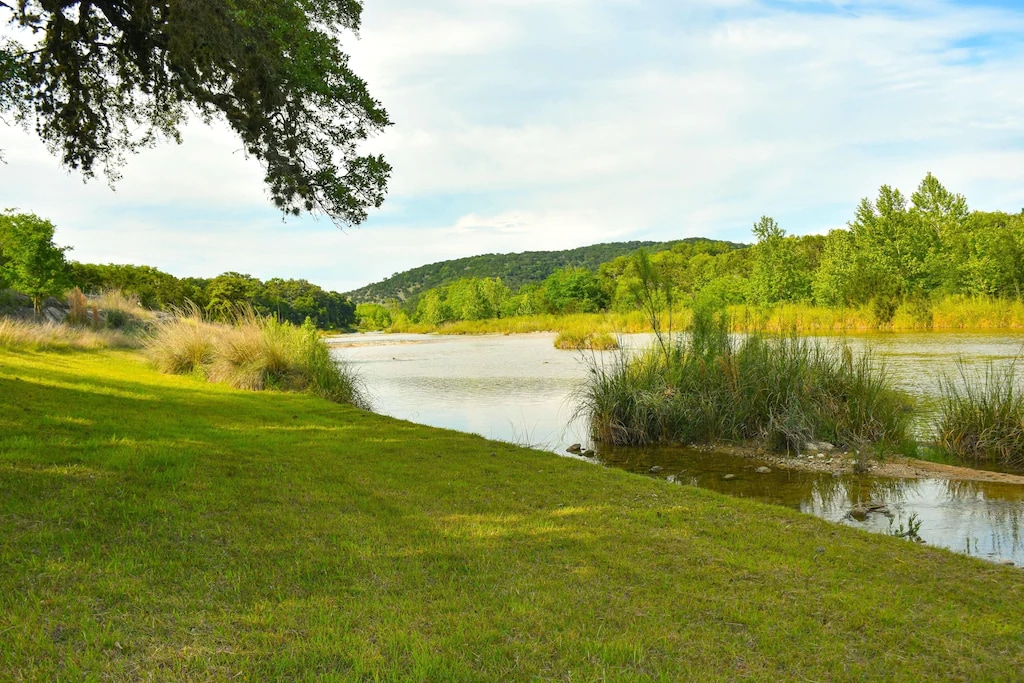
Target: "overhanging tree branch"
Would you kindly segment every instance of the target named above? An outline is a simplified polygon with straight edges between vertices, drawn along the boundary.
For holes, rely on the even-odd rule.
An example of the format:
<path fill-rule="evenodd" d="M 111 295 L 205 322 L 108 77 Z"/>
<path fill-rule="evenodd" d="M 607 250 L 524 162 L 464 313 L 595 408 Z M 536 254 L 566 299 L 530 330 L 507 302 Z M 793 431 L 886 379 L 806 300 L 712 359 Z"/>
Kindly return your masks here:
<path fill-rule="evenodd" d="M 357 30 L 362 7 L 356 0 L 81 0 L 67 1 L 25 0 L 13 6 L 0 0 L 0 17 L 8 13 L 8 24 L 28 29 L 37 40 L 31 45 L 15 39 L 0 47 L 0 109 L 13 110 L 25 120 L 34 121 L 39 136 L 59 153 L 65 165 L 91 177 L 97 167 L 116 172 L 125 154 L 150 143 L 158 133 L 177 139 L 185 107 L 193 107 L 205 117 L 222 116 L 242 141 L 244 149 L 262 162 L 272 202 L 286 213 L 324 213 L 343 226 L 359 223 L 382 202 L 391 168 L 382 157 L 359 154 L 359 144 L 391 123 L 385 111 L 350 68 L 336 38 L 341 30 Z"/>

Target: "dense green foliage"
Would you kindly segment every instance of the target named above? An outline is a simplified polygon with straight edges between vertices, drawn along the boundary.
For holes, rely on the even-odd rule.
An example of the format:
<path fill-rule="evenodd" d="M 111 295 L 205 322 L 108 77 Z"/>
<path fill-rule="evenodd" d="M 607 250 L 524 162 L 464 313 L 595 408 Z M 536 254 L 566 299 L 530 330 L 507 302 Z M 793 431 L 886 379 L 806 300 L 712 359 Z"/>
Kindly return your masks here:
<path fill-rule="evenodd" d="M 42 303 L 47 297 L 62 294 L 69 285 L 67 266 L 64 254 L 70 248 L 56 246 L 53 242 L 55 228 L 52 223 L 35 215 L 6 211 L 0 213 L 0 289 L 8 286 L 29 296 L 37 315 L 40 311 Z"/>
<path fill-rule="evenodd" d="M 386 112 L 368 93 L 365 82 L 353 73 L 338 43 L 341 32 L 358 30 L 362 5 L 354 0 L 206 0 L 202 1 L 156 0 L 125 2 L 90 0 L 0 2 L 0 13 L 14 29 L 0 46 L 0 111 L 10 108 L 34 124 L 38 135 L 60 154 L 65 165 L 90 177 L 98 165 L 115 174 L 125 155 L 161 136 L 175 139 L 190 110 L 208 119 L 221 116 L 242 140 L 246 152 L 263 162 L 265 180 L 275 204 L 285 212 L 315 211 L 344 223 L 361 223 L 368 207 L 381 205 L 390 168 L 382 157 L 359 155 L 359 143 L 389 124 Z"/>
<path fill-rule="evenodd" d="M 511 254 L 489 254 L 445 261 L 418 267 L 348 293 L 356 303 L 368 302 L 384 304 L 392 301 L 405 302 L 412 300 L 412 309 L 415 310 L 415 298 L 428 290 L 465 278 L 497 278 L 514 291 L 528 284 L 539 284 L 557 270 L 572 267 L 595 271 L 605 262 L 634 252 L 638 249 L 659 250 L 669 248 L 676 244 L 709 241 L 699 238 L 690 238 L 677 242 L 660 242 L 640 241 L 598 244 L 564 251 L 534 251 Z M 722 242 L 730 248 L 737 248 L 743 245 Z"/>
<path fill-rule="evenodd" d="M 159 309 L 184 306 L 188 302 L 194 303 L 215 319 L 229 319 L 241 305 L 249 306 L 262 315 L 272 315 L 285 321 L 301 325 L 307 318 L 320 329 L 345 329 L 355 324 L 355 306 L 347 297 L 303 280 L 273 278 L 265 282 L 246 274 L 227 272 L 212 278 L 179 278 L 152 267 L 114 264 L 101 265 L 72 262 L 70 266 L 70 282 L 88 294 L 95 294 L 108 290 L 117 290 L 137 296 L 145 307 Z"/>
<path fill-rule="evenodd" d="M 39 353 L 0 353 L 0 567 L 0 678 L 16 681 L 592 681 L 1017 680 L 1024 667 L 1021 570 L 838 525 L 779 506 L 771 506 L 386 417 L 298 394 L 244 392 L 150 371 L 135 353 Z"/>
<path fill-rule="evenodd" d="M 771 217 L 764 216 L 752 227 L 756 243 L 752 247 L 700 239 L 655 245 L 619 255 L 596 266 L 553 269 L 541 282 L 531 281 L 518 286 L 502 277 L 501 302 L 467 299 L 467 292 L 484 292 L 483 281 L 500 275 L 492 269 L 494 257 L 453 261 L 417 269 L 359 291 L 379 296 L 389 290 L 399 298 L 452 274 L 458 279 L 425 291 L 400 304 L 396 298 L 387 307 L 387 317 L 372 309 L 376 316 L 360 325 L 378 328 L 406 313 L 417 323 L 436 325 L 451 321 L 548 313 L 560 314 L 601 311 L 629 312 L 641 309 L 656 327 L 660 318 L 651 314 L 701 302 L 750 305 L 761 309 L 790 304 L 811 305 L 832 309 L 861 308 L 869 310 L 873 327 L 888 326 L 901 308 L 915 320 L 916 327 L 930 328 L 935 304 L 950 297 L 1020 299 L 1024 285 L 1024 213 L 970 212 L 965 199 L 945 188 L 929 173 L 908 200 L 898 190 L 883 185 L 876 200 L 862 199 L 849 226 L 821 235 L 791 236 Z M 457 272 L 462 265 L 481 274 L 474 278 Z M 460 305 L 444 305 L 458 289 Z M 657 283 L 654 290 L 644 290 L 644 282 Z M 408 289 L 385 288 L 400 283 Z"/>

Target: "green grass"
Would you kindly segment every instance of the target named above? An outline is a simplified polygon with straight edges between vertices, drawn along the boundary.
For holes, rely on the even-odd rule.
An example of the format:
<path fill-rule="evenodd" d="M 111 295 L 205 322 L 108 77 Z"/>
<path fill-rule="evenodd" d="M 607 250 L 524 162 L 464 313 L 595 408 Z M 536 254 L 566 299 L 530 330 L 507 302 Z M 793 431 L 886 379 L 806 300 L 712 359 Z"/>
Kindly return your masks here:
<path fill-rule="evenodd" d="M 936 443 L 942 451 L 962 461 L 993 464 L 1016 468 L 1024 467 L 1024 397 L 1017 374 L 1017 359 L 1000 363 L 988 362 L 981 373 L 972 372 L 963 359 L 958 359 L 955 374 L 940 377 L 939 415 L 936 422 Z"/>
<path fill-rule="evenodd" d="M 1024 670 L 1023 583 L 1017 570 L 832 524 L 790 511 L 465 435 L 398 421 L 302 394 L 245 392 L 150 370 L 137 352 L 21 353 L 0 353 L 0 678 L 13 681 L 102 680 L 396 681 L 597 680 L 1013 680 Z"/>

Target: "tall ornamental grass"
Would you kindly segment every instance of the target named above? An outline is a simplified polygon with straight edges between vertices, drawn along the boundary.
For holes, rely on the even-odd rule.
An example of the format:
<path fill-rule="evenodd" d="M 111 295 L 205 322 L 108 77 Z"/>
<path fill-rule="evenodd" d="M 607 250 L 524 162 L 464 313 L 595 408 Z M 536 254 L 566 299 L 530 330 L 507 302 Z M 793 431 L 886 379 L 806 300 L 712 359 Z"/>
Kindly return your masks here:
<path fill-rule="evenodd" d="M 358 378 L 343 364 L 332 357 L 329 349 L 312 325 L 296 326 L 272 317 L 261 317 L 249 308 L 238 310 L 229 323 L 214 323 L 207 321 L 196 307 L 190 306 L 175 311 L 173 316 L 157 324 L 155 331 L 146 342 L 147 355 L 156 368 L 165 373 L 201 375 L 212 381 L 247 390 L 276 389 L 290 391 L 305 391 L 338 402 L 369 408 L 370 402 Z"/>
<path fill-rule="evenodd" d="M 763 441 L 776 450 L 797 450 L 810 441 L 826 440 L 842 447 L 859 448 L 870 443 L 892 445 L 907 443 L 909 418 L 906 397 L 892 387 L 884 367 L 867 352 L 857 357 L 843 344 L 828 345 L 794 335 L 780 336 L 748 335 L 740 341 L 730 335 L 726 316 L 696 312 L 692 334 L 657 339 L 654 345 L 636 354 L 620 352 L 608 363 L 592 361 L 589 379 L 578 395 L 578 413 L 589 420 L 595 439 L 618 445 L 641 445 L 659 442 L 704 443 L 716 441 Z"/>
<path fill-rule="evenodd" d="M 1017 468 L 1024 467 L 1024 397 L 1017 374 L 1017 360 L 1001 363 L 988 362 L 982 372 L 972 371 L 962 359 L 958 359 L 955 371 L 940 377 L 940 402 L 936 428 L 937 444 L 948 453 L 964 460 L 1008 466 Z"/>
<path fill-rule="evenodd" d="M 117 330 L 81 328 L 44 321 L 0 318 L 0 348 L 16 351 L 75 350 L 93 350 L 111 348 L 134 348 L 139 346 L 138 339 Z"/>

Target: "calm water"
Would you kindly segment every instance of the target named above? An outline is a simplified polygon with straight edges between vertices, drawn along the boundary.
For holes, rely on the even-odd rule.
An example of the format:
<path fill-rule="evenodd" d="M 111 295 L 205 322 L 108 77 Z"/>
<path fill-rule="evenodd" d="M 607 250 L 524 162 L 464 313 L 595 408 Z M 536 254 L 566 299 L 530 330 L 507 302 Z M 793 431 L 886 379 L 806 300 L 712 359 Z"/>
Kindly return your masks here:
<path fill-rule="evenodd" d="M 363 378 L 380 413 L 424 424 L 454 429 L 561 452 L 572 442 L 588 443 L 585 425 L 573 419 L 572 393 L 585 378 L 589 365 L 580 353 L 555 350 L 553 334 L 469 337 L 463 336 L 365 334 L 336 337 L 335 354 L 349 362 Z M 926 542 L 980 557 L 1024 563 L 1024 538 L 1020 535 L 1024 514 L 1024 486 L 938 480 L 897 480 L 776 470 L 766 474 L 754 472 L 761 462 L 685 448 L 649 448 L 645 449 L 602 449 L 600 459 L 607 465 L 647 474 L 660 467 L 655 476 L 795 508 L 843 524 L 883 532 L 909 528 L 911 517 L 920 522 L 919 536 Z M 971 363 L 1013 358 L 1021 352 L 1024 335 L 995 333 L 921 333 L 917 334 L 858 335 L 848 339 L 855 350 L 869 346 L 884 359 L 895 382 L 927 406 L 934 394 L 940 373 L 951 368 L 959 356 Z M 874 503 L 887 506 L 861 520 L 850 517 L 853 507 Z M 635 348 L 648 343 L 647 335 L 623 336 L 624 345 Z"/>

